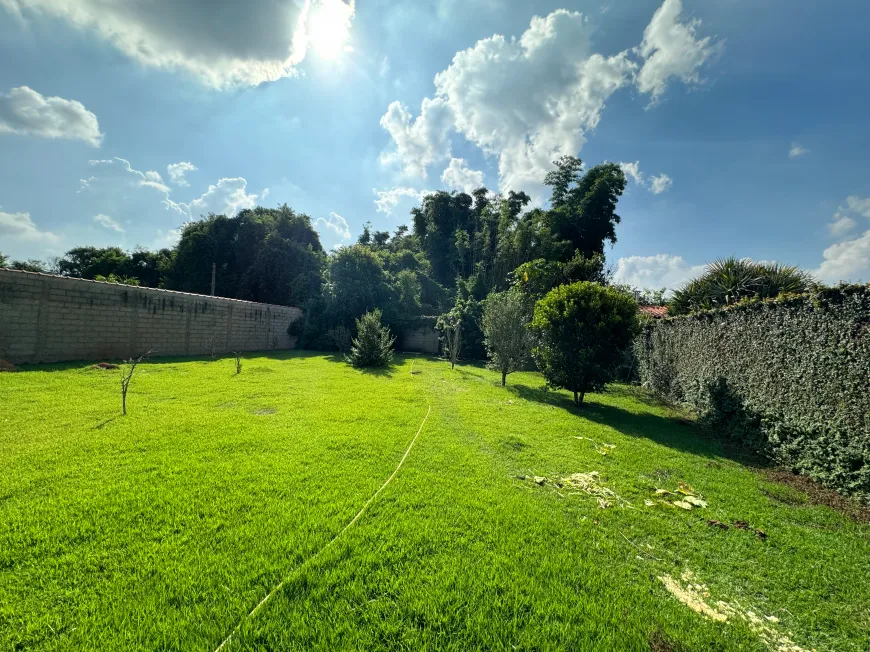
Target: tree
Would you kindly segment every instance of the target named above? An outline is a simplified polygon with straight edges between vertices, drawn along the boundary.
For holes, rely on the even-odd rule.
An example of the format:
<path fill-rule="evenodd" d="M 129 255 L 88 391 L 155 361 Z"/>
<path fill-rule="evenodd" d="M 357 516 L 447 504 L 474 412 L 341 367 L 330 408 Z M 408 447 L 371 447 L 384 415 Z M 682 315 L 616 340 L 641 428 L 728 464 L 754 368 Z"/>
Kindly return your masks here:
<path fill-rule="evenodd" d="M 536 304 L 531 327 L 538 340 L 533 353 L 536 360 L 549 385 L 573 391 L 575 405 L 581 405 L 587 392 L 599 389 L 612 379 L 625 351 L 630 345 L 638 331 L 637 305 L 633 298 L 616 289 L 589 282 L 580 282 L 555 288 Z"/>
<path fill-rule="evenodd" d="M 552 187 L 551 204 L 552 210 L 548 213 L 553 234 L 559 239 L 570 243 L 570 255 L 579 250 L 584 258 L 589 258 L 596 254 L 604 254 L 605 241 L 616 244 L 615 226 L 622 220 L 615 211 L 618 200 L 625 190 L 626 180 L 622 169 L 616 163 L 605 163 L 592 167 L 581 176 L 582 162 L 574 156 L 564 156 L 554 162 L 558 169 L 547 174 L 544 183 Z"/>
<path fill-rule="evenodd" d="M 709 264 L 701 276 L 692 280 L 676 291 L 669 306 L 669 314 L 678 315 L 730 305 L 749 298 L 774 298 L 782 294 L 790 294 L 806 292 L 816 285 L 817 281 L 809 274 L 796 267 L 775 263 L 760 263 L 747 259 L 732 257 L 716 260 Z"/>
<path fill-rule="evenodd" d="M 29 272 L 48 273 L 48 270 L 45 264 L 41 261 L 37 259 L 29 259 L 27 260 L 14 260 L 9 262 L 8 266 L 10 269 Z"/>
<path fill-rule="evenodd" d="M 522 368 L 530 358 L 532 338 L 528 327 L 529 317 L 524 298 L 516 289 L 504 292 L 490 294 L 485 301 L 481 324 L 485 339 L 485 344 L 490 360 L 490 366 L 502 373 L 502 387 L 506 384 L 507 375 Z"/>
<path fill-rule="evenodd" d="M 6 267 L 8 262 L 8 257 L 2 252 L 0 252 L 0 268 Z"/>
<path fill-rule="evenodd" d="M 389 328 L 381 324 L 381 311 L 376 309 L 367 313 L 360 318 L 356 320 L 357 332 L 357 337 L 353 340 L 350 353 L 347 357 L 347 361 L 355 367 L 363 368 L 368 367 L 384 367 L 389 365 L 393 358 L 393 346 L 396 338 L 390 335 Z"/>
<path fill-rule="evenodd" d="M 393 301 L 393 292 L 388 275 L 384 268 L 382 259 L 374 250 L 362 245 L 341 248 L 329 259 L 329 286 L 338 324 L 353 325 L 353 320 L 369 311 L 379 309 L 379 317 L 381 310 L 390 308 Z"/>
<path fill-rule="evenodd" d="M 436 329 L 441 333 L 442 349 L 447 356 L 451 363 L 451 369 L 453 369 L 458 359 L 462 346 L 462 336 L 464 312 L 462 304 L 457 304 L 448 312 L 440 316 L 436 322 Z"/>

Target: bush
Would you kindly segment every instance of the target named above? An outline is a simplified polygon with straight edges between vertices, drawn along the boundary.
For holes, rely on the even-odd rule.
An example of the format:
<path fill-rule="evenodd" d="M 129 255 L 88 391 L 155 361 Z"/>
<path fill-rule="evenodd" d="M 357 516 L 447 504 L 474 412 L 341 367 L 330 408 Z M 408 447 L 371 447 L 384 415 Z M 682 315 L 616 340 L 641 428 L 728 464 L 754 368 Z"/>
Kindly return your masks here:
<path fill-rule="evenodd" d="M 637 306 L 632 298 L 615 289 L 584 281 L 555 288 L 536 304 L 531 326 L 538 339 L 533 354 L 549 385 L 566 389 L 574 393 L 574 400 L 577 405 L 582 404 L 585 393 L 599 389 L 614 378 L 617 367 L 638 331 Z"/>
<path fill-rule="evenodd" d="M 348 351 L 350 349 L 352 342 L 352 336 L 350 330 L 341 325 L 326 332 L 326 337 L 334 348 L 343 353 Z"/>
<path fill-rule="evenodd" d="M 870 286 L 841 286 L 773 300 L 750 300 L 728 308 L 650 322 L 635 346 L 642 382 L 665 398 L 686 404 L 721 433 L 774 460 L 842 492 L 870 499 Z"/>
<path fill-rule="evenodd" d="M 381 324 L 381 311 L 376 309 L 365 314 L 360 318 L 356 320 L 357 332 L 357 337 L 353 340 L 349 354 L 346 359 L 349 363 L 358 368 L 369 367 L 386 367 L 392 362 L 395 338 L 390 335 L 389 329 Z"/>

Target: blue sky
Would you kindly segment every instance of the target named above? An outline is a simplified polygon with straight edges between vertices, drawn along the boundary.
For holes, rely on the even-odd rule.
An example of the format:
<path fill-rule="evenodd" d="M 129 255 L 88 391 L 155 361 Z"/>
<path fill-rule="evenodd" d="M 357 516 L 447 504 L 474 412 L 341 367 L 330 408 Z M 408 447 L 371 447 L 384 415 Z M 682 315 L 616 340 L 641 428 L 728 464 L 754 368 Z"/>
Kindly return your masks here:
<path fill-rule="evenodd" d="M 272 1 L 156 0 L 146 4 L 92 0 L 0 0 L 0 231 L 0 250 L 16 258 L 54 256 L 80 244 L 158 247 L 172 244 L 181 223 L 210 211 L 230 213 L 254 204 L 291 206 L 312 216 L 327 248 L 351 242 L 367 220 L 382 230 L 410 222 L 408 212 L 425 190 L 470 188 L 481 181 L 492 191 L 522 189 L 545 201 L 540 180 L 558 153 L 576 153 L 590 165 L 606 160 L 624 163 L 631 182 L 619 208 L 618 242 L 608 256 L 620 279 L 645 287 L 678 286 L 712 258 L 731 254 L 800 265 L 826 281 L 870 281 L 870 131 L 867 126 L 870 5 L 860 0 L 718 0 L 555 1 L 453 0 Z"/>

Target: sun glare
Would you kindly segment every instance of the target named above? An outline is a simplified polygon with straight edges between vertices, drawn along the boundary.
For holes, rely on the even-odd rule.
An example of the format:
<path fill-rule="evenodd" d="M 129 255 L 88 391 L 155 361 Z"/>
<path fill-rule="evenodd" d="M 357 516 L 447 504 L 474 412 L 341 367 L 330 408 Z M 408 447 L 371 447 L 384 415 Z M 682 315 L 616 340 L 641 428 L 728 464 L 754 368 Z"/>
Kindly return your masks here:
<path fill-rule="evenodd" d="M 313 51 L 319 56 L 328 59 L 336 59 L 348 48 L 347 43 L 349 36 L 350 21 L 354 13 L 354 6 L 353 1 L 349 4 L 341 0 L 315 0 L 312 7 L 308 22 L 308 42 Z"/>

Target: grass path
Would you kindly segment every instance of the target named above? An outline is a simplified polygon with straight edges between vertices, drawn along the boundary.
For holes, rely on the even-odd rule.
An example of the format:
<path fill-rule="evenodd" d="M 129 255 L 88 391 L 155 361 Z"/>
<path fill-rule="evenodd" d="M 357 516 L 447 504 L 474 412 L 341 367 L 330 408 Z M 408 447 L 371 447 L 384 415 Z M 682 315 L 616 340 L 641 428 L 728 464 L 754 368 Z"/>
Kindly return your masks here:
<path fill-rule="evenodd" d="M 0 376 L 0 510 L 0 650 L 213 650 L 273 587 L 335 537 L 392 473 L 430 404 L 430 419 L 398 474 L 349 531 L 290 579 L 235 635 L 225 650 L 401 649 L 773 650 L 780 635 L 807 649 L 870 650 L 870 530 L 743 466 L 666 408 L 649 404 L 634 389 L 617 387 L 576 411 L 565 394 L 543 391 L 537 374 L 515 374 L 502 389 L 495 373 L 415 358 L 402 360 L 390 373 L 361 373 L 327 356 L 298 353 L 245 359 L 241 376 L 233 377 L 232 361 L 157 360 L 142 366 L 131 384 L 128 417 L 108 420 L 118 412 L 117 374 L 73 364 Z M 553 484 L 571 473 L 591 472 L 632 506 L 599 507 L 597 498 Z M 659 577 L 671 577 L 714 607 L 721 600 L 734 610 L 725 624 L 700 616 L 671 595 Z M 656 502 L 654 488 L 676 489 L 680 482 L 690 484 L 709 506 L 688 511 Z M 764 541 L 751 530 L 709 527 L 711 518 L 729 524 L 740 520 L 768 534 Z M 778 618 L 760 628 L 740 612 Z M 547 477 L 543 487 L 528 478 Z"/>

